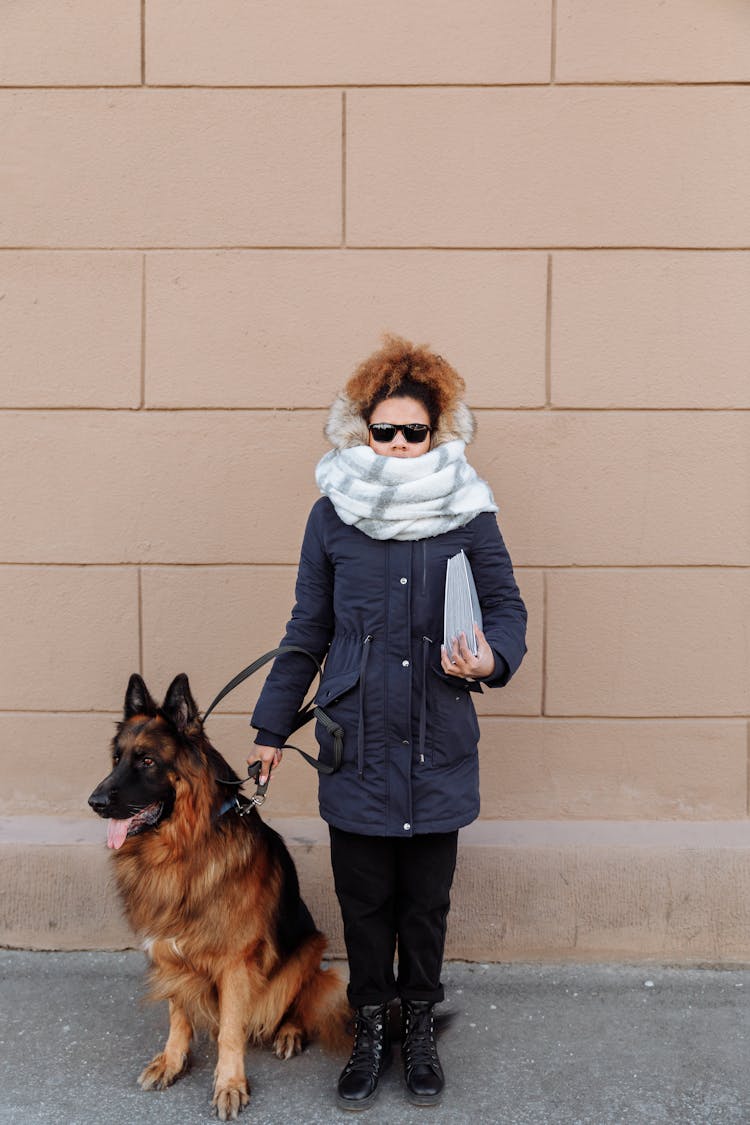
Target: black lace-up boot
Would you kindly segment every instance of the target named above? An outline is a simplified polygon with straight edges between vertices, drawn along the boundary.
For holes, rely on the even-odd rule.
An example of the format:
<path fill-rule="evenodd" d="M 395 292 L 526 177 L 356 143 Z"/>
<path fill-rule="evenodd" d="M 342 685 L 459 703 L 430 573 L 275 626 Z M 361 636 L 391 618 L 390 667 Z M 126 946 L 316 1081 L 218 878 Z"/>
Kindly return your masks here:
<path fill-rule="evenodd" d="M 402 1043 L 401 1047 L 405 1079 L 410 1101 L 416 1105 L 433 1105 L 440 1099 L 444 1084 L 444 1076 L 436 1048 L 433 1009 L 431 1002 L 402 1000 Z"/>
<path fill-rule="evenodd" d="M 366 1108 L 374 1099 L 378 1091 L 378 1080 L 391 1061 L 391 1050 L 388 1020 L 388 1007 L 385 1003 L 356 1008 L 354 1025 L 355 1039 L 351 1056 L 339 1078 L 338 1085 L 338 1104 L 341 1108 L 354 1111 Z"/>

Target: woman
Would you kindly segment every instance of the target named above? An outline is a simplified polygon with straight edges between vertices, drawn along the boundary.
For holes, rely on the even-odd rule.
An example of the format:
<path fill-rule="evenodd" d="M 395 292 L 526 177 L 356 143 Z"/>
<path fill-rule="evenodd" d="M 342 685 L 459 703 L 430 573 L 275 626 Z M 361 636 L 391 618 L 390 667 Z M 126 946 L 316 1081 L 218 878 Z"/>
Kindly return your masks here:
<path fill-rule="evenodd" d="M 355 1012 L 355 1046 L 337 1086 L 340 1107 L 362 1109 L 376 1096 L 380 1075 L 390 1061 L 388 1003 L 398 995 L 402 1012 L 402 1054 L 407 1091 L 414 1104 L 429 1105 L 439 1099 L 445 1082 L 435 1046 L 432 1006 L 444 998 L 440 977 L 459 828 L 475 820 L 479 810 L 477 742 L 479 731 L 471 695 L 486 686 L 505 686 L 525 653 L 526 613 L 494 515 L 497 509 L 488 486 L 465 461 L 464 448 L 474 435 L 474 419 L 461 398 L 465 383 L 440 355 L 388 336 L 384 347 L 359 367 L 331 408 L 325 433 L 334 447 L 317 465 L 316 478 L 323 496 L 312 508 L 302 545 L 294 608 L 282 643 L 303 646 L 326 664 L 317 702 L 345 731 L 342 769 L 319 779 L 320 813 L 330 826 L 332 868 L 342 914 L 350 974 L 348 995 Z M 294 653 L 277 658 L 252 716 L 265 777 L 275 765 L 312 676 L 312 662 Z M 462 549 L 470 559 L 485 627 L 476 629 L 476 656 L 463 635 L 442 647 L 446 563 Z M 319 723 L 316 729 L 321 761 L 333 761 L 332 735 Z M 399 977 L 393 977 L 396 947 Z"/>

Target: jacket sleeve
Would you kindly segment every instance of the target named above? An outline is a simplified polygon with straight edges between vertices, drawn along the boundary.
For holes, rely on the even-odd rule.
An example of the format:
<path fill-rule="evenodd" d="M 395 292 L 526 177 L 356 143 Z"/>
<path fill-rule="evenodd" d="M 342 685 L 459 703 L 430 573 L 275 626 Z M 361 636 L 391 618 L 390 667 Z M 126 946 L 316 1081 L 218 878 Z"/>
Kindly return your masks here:
<path fill-rule="evenodd" d="M 333 566 L 324 546 L 322 501 L 318 501 L 311 511 L 304 534 L 296 583 L 295 602 L 281 645 L 296 645 L 306 649 L 322 664 L 331 641 L 334 628 L 333 605 Z M 316 672 L 314 662 L 301 654 L 282 654 L 274 661 L 251 718 L 252 726 L 285 741 L 291 733 L 295 714 L 299 709 Z"/>
<path fill-rule="evenodd" d="M 511 560 L 494 516 L 490 513 L 483 513 L 474 520 L 474 541 L 471 547 L 470 561 L 483 617 L 483 630 L 496 658 L 495 671 L 480 681 L 488 687 L 502 687 L 508 682 L 520 665 L 526 650 L 525 643 L 527 612 L 514 577 Z"/>

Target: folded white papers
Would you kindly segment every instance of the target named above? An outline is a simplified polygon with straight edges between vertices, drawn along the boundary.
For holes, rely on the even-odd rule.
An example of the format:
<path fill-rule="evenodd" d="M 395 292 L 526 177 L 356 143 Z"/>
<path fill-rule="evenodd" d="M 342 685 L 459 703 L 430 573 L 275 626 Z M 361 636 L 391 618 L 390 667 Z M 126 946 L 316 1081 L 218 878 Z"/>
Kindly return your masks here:
<path fill-rule="evenodd" d="M 446 650 L 450 653 L 454 639 L 465 633 L 469 649 L 473 655 L 477 655 L 478 647 L 474 631 L 474 622 L 482 629 L 482 616 L 472 571 L 468 559 L 463 550 L 447 561 L 444 612 L 444 642 Z"/>

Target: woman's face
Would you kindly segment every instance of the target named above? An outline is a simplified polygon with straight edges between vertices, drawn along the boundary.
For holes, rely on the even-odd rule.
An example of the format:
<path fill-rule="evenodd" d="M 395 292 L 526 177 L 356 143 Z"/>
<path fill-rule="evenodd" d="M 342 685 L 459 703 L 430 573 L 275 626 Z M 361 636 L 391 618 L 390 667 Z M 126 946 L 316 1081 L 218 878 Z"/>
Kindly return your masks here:
<path fill-rule="evenodd" d="M 379 455 L 405 458 L 422 455 L 430 449 L 429 415 L 424 405 L 414 398 L 393 396 L 380 402 L 374 409 L 369 420 L 369 425 L 383 423 L 400 426 L 411 424 L 423 425 L 428 427 L 423 439 L 416 443 L 407 442 L 401 429 L 398 429 L 390 441 L 376 441 L 371 430 L 369 436 L 369 445 Z"/>

